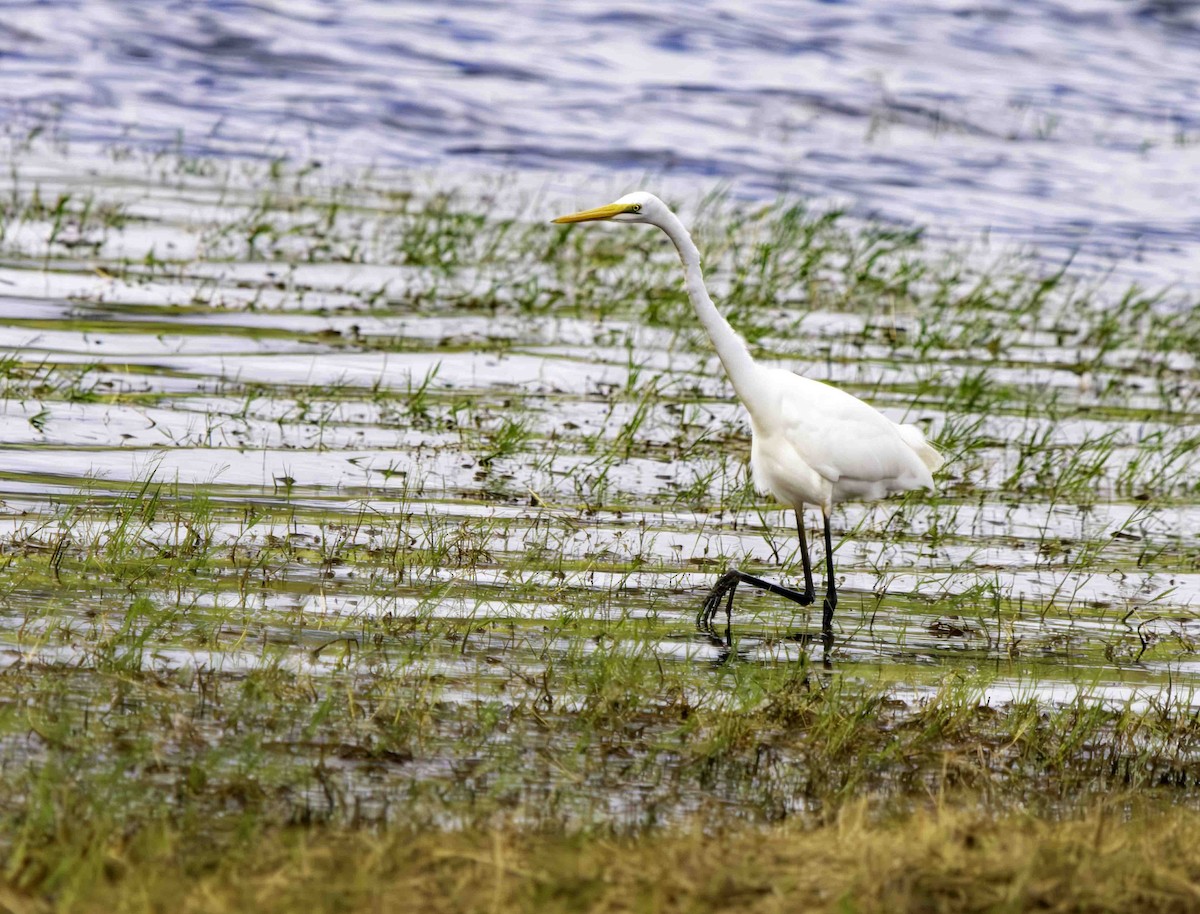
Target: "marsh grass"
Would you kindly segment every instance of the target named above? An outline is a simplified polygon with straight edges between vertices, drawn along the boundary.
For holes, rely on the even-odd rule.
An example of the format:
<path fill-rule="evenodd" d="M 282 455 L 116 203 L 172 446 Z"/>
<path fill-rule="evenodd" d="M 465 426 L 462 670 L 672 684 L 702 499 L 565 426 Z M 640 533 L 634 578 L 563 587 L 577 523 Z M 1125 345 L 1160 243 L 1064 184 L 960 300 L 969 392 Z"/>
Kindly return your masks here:
<path fill-rule="evenodd" d="M 813 617 L 746 593 L 724 637 L 694 631 L 696 598 L 727 563 L 787 578 L 798 562 L 792 519 L 749 486 L 741 421 L 679 286 L 675 256 L 652 234 L 550 227 L 539 199 L 382 173 L 345 176 L 306 166 L 114 157 L 98 181 L 53 155 L 26 180 L 18 157 L 0 214 L 5 462 L 0 474 L 0 904 L 16 910 L 162 909 L 383 906 L 419 899 L 424 908 L 1006 910 L 1078 899 L 1080 910 L 1181 909 L 1196 873 L 1182 848 L 1200 780 L 1200 706 L 1190 685 L 1200 647 L 1199 311 L 1179 299 L 1108 287 L 1026 256 L 934 250 L 915 232 L 784 201 L 754 209 L 715 195 L 700 204 L 695 229 L 714 289 L 759 356 L 834 382 L 925 428 L 950 458 L 938 492 L 836 513 L 843 598 L 829 667 L 810 648 Z"/>
<path fill-rule="evenodd" d="M 899 819 L 874 816 L 866 802 L 848 804 L 834 821 L 813 827 L 779 826 L 729 832 L 694 825 L 631 838 L 602 835 L 561 835 L 523 831 L 374 833 L 358 830 L 297 828 L 260 830 L 250 826 L 199 842 L 172 825 L 158 825 L 129 836 L 111 836 L 98 854 L 92 841 L 57 877 L 56 906 L 71 911 L 284 911 L 291 910 L 568 911 L 687 910 L 927 912 L 1065 910 L 1089 912 L 1188 911 L 1194 906 L 1196 819 L 1190 812 L 1121 799 L 1101 804 L 1067 820 L 1044 819 L 1015 812 L 997 820 L 944 800 L 936 808 Z M 4 903 L 16 912 L 50 909 L 16 885 L 8 889 Z"/>

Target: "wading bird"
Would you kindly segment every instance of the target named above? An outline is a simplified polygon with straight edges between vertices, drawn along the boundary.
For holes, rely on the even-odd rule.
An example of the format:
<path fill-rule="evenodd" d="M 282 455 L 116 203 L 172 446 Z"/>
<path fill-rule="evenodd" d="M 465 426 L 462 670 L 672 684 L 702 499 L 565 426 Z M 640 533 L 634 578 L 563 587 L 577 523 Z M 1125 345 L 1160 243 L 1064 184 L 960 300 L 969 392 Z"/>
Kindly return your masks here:
<path fill-rule="evenodd" d="M 837 601 L 830 523 L 831 506 L 841 501 L 868 501 L 920 487 L 933 488 L 932 474 L 944 461 L 915 425 L 895 423 L 863 401 L 833 386 L 754 361 L 743 339 L 717 310 L 704 285 L 699 252 L 680 219 L 655 195 L 635 191 L 610 204 L 553 219 L 555 223 L 602 221 L 650 224 L 663 230 L 674 244 L 682 262 L 687 293 L 751 422 L 751 470 L 756 489 L 795 509 L 804 573 L 804 591 L 791 590 L 732 568 L 721 576 L 706 599 L 696 621 L 708 631 L 723 599 L 728 622 L 738 583 L 745 583 L 807 606 L 815 601 L 812 569 L 802 516 L 806 505 L 817 506 L 823 514 L 826 578 L 822 631 L 826 651 L 832 645 L 832 621 Z"/>

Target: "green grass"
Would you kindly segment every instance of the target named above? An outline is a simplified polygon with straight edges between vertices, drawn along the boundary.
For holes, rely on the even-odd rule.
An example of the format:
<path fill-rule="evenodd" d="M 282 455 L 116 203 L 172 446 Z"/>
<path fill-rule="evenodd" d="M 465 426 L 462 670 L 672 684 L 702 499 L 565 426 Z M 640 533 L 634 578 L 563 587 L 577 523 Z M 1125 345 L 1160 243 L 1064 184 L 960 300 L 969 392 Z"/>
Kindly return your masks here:
<path fill-rule="evenodd" d="M 626 227 L 582 232 L 546 224 L 558 208 L 538 196 L 392 173 L 156 158 L 81 163 L 46 152 L 28 181 L 32 151 L 16 148 L 0 210 L 0 366 L 6 458 L 0 473 L 0 906 L 13 910 L 358 908 L 734 910 L 1186 910 L 1196 875 L 1187 851 L 1200 771 L 1200 718 L 1190 680 L 1200 652 L 1199 310 L 1178 297 L 1110 287 L 1026 256 L 937 249 L 912 232 L 785 200 L 764 207 L 684 199 L 715 292 L 759 356 L 833 382 L 926 429 L 950 459 L 936 492 L 835 513 L 842 596 L 828 665 L 809 640 L 818 616 L 741 593 L 728 635 L 706 636 L 692 622 L 705 589 L 729 563 L 789 580 L 799 562 L 792 519 L 751 489 L 743 424 L 680 286 L 677 260 L 660 236 Z"/>

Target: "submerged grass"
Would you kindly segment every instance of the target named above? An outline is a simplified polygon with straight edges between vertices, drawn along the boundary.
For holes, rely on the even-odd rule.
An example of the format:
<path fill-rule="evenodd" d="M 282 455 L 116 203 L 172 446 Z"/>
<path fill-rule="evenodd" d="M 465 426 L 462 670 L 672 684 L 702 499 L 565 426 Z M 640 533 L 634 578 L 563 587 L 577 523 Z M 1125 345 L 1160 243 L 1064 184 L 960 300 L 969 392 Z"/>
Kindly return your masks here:
<path fill-rule="evenodd" d="M 797 561 L 792 520 L 753 492 L 744 473 L 748 444 L 661 238 L 636 232 L 573 232 L 543 223 L 549 206 L 486 186 L 448 191 L 409 176 L 154 158 L 79 164 L 16 152 L 0 213 L 5 460 L 0 477 L 0 905 L 16 911 L 406 907 L 474 909 L 1185 910 L 1195 899 L 1190 815 L 1200 794 L 1200 708 L 1191 681 L 1200 660 L 1200 312 L 1189 301 L 1108 288 L 1027 257 L 934 251 L 919 234 L 785 201 L 754 209 L 715 196 L 700 205 L 695 229 L 715 291 L 759 354 L 864 395 L 896 417 L 923 423 L 950 459 L 938 493 L 838 511 L 839 639 L 827 665 L 809 645 L 813 619 L 747 593 L 723 637 L 695 631 L 696 598 L 727 562 L 785 577 Z"/>

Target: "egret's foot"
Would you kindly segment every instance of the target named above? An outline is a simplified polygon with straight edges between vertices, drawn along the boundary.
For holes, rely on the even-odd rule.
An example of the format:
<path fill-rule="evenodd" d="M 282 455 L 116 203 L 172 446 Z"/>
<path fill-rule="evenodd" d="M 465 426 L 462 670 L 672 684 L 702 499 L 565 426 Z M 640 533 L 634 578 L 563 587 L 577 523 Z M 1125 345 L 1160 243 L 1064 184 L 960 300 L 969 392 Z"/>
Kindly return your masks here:
<path fill-rule="evenodd" d="M 807 606 L 815 602 L 815 594 L 811 586 L 806 587 L 804 592 L 796 591 L 731 568 L 717 582 L 706 598 L 701 610 L 697 617 L 697 627 L 703 631 L 711 631 L 712 621 L 719 609 L 722 599 L 727 598 L 725 609 L 727 620 L 731 622 L 731 616 L 733 597 L 739 583 L 745 583 L 765 591 L 785 598 L 802 606 Z M 836 595 L 832 598 L 836 605 Z"/>
<path fill-rule="evenodd" d="M 731 621 L 732 604 L 737 587 L 741 580 L 741 574 L 735 570 L 731 570 L 722 575 L 707 596 L 697 617 L 697 626 L 701 631 L 712 632 L 712 622 L 721 605 L 722 600 L 726 599 L 726 606 L 727 626 Z"/>

